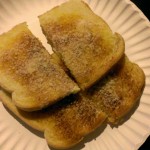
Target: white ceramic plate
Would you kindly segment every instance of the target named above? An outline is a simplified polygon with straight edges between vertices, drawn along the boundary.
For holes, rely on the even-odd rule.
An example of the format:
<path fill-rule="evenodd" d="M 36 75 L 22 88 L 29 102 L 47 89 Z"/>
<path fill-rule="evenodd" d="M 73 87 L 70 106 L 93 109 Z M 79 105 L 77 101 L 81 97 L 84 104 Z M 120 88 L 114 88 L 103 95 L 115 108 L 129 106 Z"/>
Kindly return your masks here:
<path fill-rule="evenodd" d="M 146 18 L 140 10 L 132 3 L 128 0 L 89 0 L 87 1 L 95 13 L 102 17 L 110 26 L 113 30 L 120 33 L 124 37 L 126 45 L 126 50 L 125 52 L 133 62 L 135 62 L 140 65 L 143 69 L 145 73 L 146 77 L 146 86 L 143 94 L 141 98 L 140 105 L 131 117 L 131 118 L 117 128 L 112 128 L 108 125 L 103 132 L 99 135 L 99 129 L 88 137 L 73 150 L 77 150 L 81 149 L 88 150 L 137 150 L 143 143 L 146 139 L 150 133 L 150 24 Z M 35 35 L 41 39 L 44 45 L 51 53 L 51 47 L 46 44 L 46 40 L 41 31 L 39 25 L 38 21 L 37 16 L 41 14 L 55 6 L 65 1 L 66 0 L 0 0 L 0 34 L 8 30 L 15 25 L 21 22 L 27 21 L 30 26 L 30 28 Z M 0 150 L 49 150 L 47 145 L 41 134 L 34 131 L 28 130 L 25 125 L 17 121 L 13 116 L 8 113 L 0 102 Z"/>

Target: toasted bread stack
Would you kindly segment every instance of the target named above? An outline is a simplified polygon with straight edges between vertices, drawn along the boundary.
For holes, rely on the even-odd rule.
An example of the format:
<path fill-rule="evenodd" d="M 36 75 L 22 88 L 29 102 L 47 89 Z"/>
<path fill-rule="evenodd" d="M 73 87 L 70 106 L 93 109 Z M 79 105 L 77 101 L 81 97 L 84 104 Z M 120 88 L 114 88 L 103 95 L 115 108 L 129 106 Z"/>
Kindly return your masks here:
<path fill-rule="evenodd" d="M 40 22 L 43 32 L 52 46 L 54 54 L 50 55 L 42 45 L 40 41 L 32 34 L 25 23 L 19 24 L 7 33 L 0 35 L 0 97 L 4 105 L 20 119 L 33 128 L 43 132 L 46 140 L 49 146 L 60 149 L 66 149 L 78 143 L 88 134 L 93 131 L 103 123 L 109 123 L 116 124 L 121 121 L 124 117 L 133 107 L 141 96 L 145 81 L 145 76 L 141 68 L 137 65 L 131 62 L 124 53 L 125 46 L 123 38 L 117 33 L 114 34 L 106 23 L 101 18 L 94 14 L 87 4 L 79 0 L 72 0 L 52 9 L 39 17 Z"/>

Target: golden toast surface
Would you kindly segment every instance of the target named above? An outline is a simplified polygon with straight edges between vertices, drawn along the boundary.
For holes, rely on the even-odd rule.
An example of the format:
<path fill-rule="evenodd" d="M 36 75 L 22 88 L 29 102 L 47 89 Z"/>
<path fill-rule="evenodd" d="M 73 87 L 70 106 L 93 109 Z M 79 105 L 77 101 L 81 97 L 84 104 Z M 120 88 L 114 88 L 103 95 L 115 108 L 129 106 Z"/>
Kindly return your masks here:
<path fill-rule="evenodd" d="M 43 32 L 46 36 L 49 42 L 52 46 L 54 51 L 64 62 L 66 66 L 77 82 L 82 89 L 85 89 L 89 87 L 102 77 L 114 64 L 116 64 L 123 54 L 124 50 L 124 41 L 122 37 L 116 33 L 114 35 L 109 27 L 101 18 L 94 14 L 87 4 L 86 4 L 80 0 L 71 0 L 65 3 L 60 6 L 58 6 L 47 12 L 39 17 L 40 22 Z"/>
<path fill-rule="evenodd" d="M 0 84 L 3 88 L 12 93 L 12 98 L 15 104 L 19 107 L 25 110 L 30 111 L 37 110 L 52 104 L 64 97 L 72 93 L 76 93 L 79 89 L 77 85 L 72 81 L 64 71 L 54 60 L 45 49 L 42 45 L 40 41 L 30 32 L 25 23 L 23 23 L 18 25 L 8 32 L 0 35 Z"/>

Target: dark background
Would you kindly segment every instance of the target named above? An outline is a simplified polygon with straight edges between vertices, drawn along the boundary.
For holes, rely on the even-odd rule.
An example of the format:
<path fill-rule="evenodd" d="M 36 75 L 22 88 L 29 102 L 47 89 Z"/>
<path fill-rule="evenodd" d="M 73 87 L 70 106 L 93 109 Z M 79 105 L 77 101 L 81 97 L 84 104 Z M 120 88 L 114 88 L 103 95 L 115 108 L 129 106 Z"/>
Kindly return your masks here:
<path fill-rule="evenodd" d="M 138 6 L 149 20 L 150 20 L 150 0 L 131 0 L 132 2 Z M 150 136 L 149 136 L 145 143 L 138 149 L 140 150 L 150 150 Z"/>
<path fill-rule="evenodd" d="M 146 17 L 147 15 L 147 17 L 150 21 L 150 0 L 130 0 L 139 7 L 145 15 Z"/>

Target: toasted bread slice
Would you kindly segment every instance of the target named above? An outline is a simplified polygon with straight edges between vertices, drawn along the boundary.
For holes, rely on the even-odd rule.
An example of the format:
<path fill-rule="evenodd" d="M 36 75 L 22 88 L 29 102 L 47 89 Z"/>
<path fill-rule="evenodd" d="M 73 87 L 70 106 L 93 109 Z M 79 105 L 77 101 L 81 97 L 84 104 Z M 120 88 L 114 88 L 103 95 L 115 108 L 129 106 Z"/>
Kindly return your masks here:
<path fill-rule="evenodd" d="M 33 128 L 38 130 L 44 132 L 45 137 L 49 146 L 59 149 L 63 149 L 68 148 L 76 144 L 82 140 L 84 136 L 91 132 L 103 123 L 106 118 L 105 112 L 104 114 L 101 110 L 102 109 L 95 109 L 95 103 L 94 103 L 90 100 L 83 97 L 79 95 L 73 96 L 68 97 L 54 105 L 42 110 L 33 112 L 26 112 L 22 110 L 19 110 L 14 104 L 11 99 L 11 95 L 6 94 L 6 92 L 2 90 L 0 92 L 0 97 L 4 105 L 19 118 L 22 120 L 27 124 Z"/>
<path fill-rule="evenodd" d="M 107 24 L 98 16 L 94 14 L 87 4 L 80 0 L 71 0 L 65 3 L 60 6 L 56 7 L 42 15 L 39 18 L 42 29 L 48 40 L 48 41 L 52 46 L 54 51 L 64 62 L 66 66 L 70 71 L 70 72 L 78 84 L 83 90 L 89 87 L 102 77 L 105 73 L 109 71 L 112 66 L 117 63 L 119 59 L 123 56 L 124 50 L 124 41 L 122 37 L 117 33 L 113 34 L 111 30 Z"/>
<path fill-rule="evenodd" d="M 92 100 L 93 102 L 94 103 L 98 105 L 98 108 L 101 108 L 108 118 L 108 122 L 110 122 L 114 124 L 116 124 L 122 120 L 123 120 L 125 115 L 132 109 L 134 105 L 136 105 L 138 100 L 140 97 L 142 93 L 143 88 L 145 84 L 145 76 L 141 68 L 137 65 L 131 62 L 127 57 L 128 56 L 123 56 L 121 59 L 110 71 L 103 79 L 99 81 L 92 87 L 82 93 L 82 96 Z M 51 55 L 55 58 L 56 58 L 57 62 L 60 66 L 66 70 L 64 65 L 63 62 L 54 54 Z"/>
<path fill-rule="evenodd" d="M 0 84 L 3 88 L 12 93 L 12 99 L 16 106 L 24 110 L 28 111 L 32 111 L 42 109 L 42 108 L 52 104 L 64 97 L 68 95 L 74 93 L 78 93 L 79 89 L 78 85 L 72 81 L 64 71 L 55 61 L 49 54 L 42 45 L 40 41 L 31 33 L 27 27 L 26 22 L 18 25 L 8 32 L 0 35 Z"/>
<path fill-rule="evenodd" d="M 112 69 L 108 75 L 104 77 L 104 79 L 97 83 L 84 94 L 86 96 L 90 99 L 98 102 L 94 102 L 101 106 L 101 110 L 107 114 L 108 118 L 108 122 L 110 122 L 114 124 L 116 124 L 125 118 L 122 118 L 130 111 L 137 102 L 142 94 L 145 83 L 145 76 L 142 70 L 138 65 L 131 62 L 129 60 L 127 57 L 123 57 L 116 66 Z"/>

